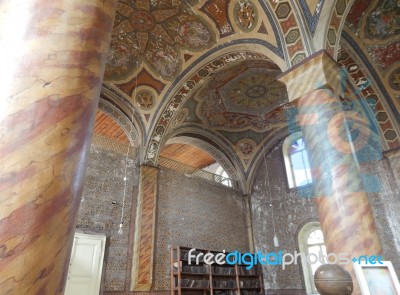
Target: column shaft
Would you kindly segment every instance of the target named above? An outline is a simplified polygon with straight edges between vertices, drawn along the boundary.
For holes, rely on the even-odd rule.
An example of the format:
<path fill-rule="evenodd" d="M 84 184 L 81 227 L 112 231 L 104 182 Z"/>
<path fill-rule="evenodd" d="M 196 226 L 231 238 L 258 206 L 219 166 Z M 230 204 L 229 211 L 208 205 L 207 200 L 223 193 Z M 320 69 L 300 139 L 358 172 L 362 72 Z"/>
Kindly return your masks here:
<path fill-rule="evenodd" d="M 155 228 L 157 204 L 158 184 L 158 175 L 159 169 L 152 166 L 142 165 L 140 168 L 140 177 L 139 190 L 136 213 L 134 246 L 133 253 L 131 289 L 133 291 L 150 291 L 153 281 L 153 264 L 155 244 Z"/>
<path fill-rule="evenodd" d="M 299 109 L 299 119 L 311 164 L 316 197 L 321 225 L 323 231 L 328 253 L 348 253 L 351 258 L 363 255 L 382 255 L 382 250 L 368 196 L 363 187 L 349 132 L 340 101 L 329 89 L 319 89 L 299 99 L 298 103 Z M 353 269 L 352 262 L 344 266 L 353 275 L 353 281 L 356 282 Z M 358 294 L 358 285 L 352 294 Z"/>
<path fill-rule="evenodd" d="M 318 207 L 320 221 L 328 253 L 348 253 L 350 259 L 364 255 L 382 255 L 382 250 L 373 215 L 367 194 L 364 190 L 357 160 L 356 152 L 339 96 L 345 77 L 338 66 L 327 53 L 321 52 L 282 76 L 280 79 L 286 83 L 291 100 L 296 100 L 298 108 L 298 123 L 302 130 L 311 165 L 316 200 Z M 342 266 L 349 271 L 353 278 L 354 286 L 354 295 L 360 294 L 351 260 L 348 264 Z"/>
<path fill-rule="evenodd" d="M 94 117 L 100 91 L 116 6 L 116 0 L 50 0 L 6 0 L 0 2 L 0 83 L 1 87 L 0 112 L 0 294 L 35 294 L 46 295 L 63 294 L 75 224 L 86 165 L 86 157 L 91 138 Z"/>

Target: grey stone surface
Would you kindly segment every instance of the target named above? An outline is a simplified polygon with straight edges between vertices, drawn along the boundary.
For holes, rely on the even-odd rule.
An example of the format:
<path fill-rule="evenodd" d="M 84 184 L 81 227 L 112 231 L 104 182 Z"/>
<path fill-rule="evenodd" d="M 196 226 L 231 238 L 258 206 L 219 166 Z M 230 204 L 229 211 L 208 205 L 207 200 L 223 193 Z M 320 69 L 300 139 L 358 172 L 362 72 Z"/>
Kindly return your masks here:
<path fill-rule="evenodd" d="M 136 201 L 136 190 L 134 191 L 133 184 L 137 170 L 132 159 L 128 159 L 127 164 L 127 190 L 125 204 L 125 213 L 123 221 L 124 226 L 122 235 L 118 234 L 124 190 L 124 186 L 125 156 L 98 146 L 92 145 L 90 151 L 83 192 L 81 205 L 78 216 L 77 227 L 99 230 L 105 232 L 107 236 L 107 243 L 105 261 L 105 272 L 104 291 L 123 291 L 125 287 L 127 271 L 130 265 L 130 258 L 128 257 L 129 241 L 129 227 L 131 218 L 134 218 L 135 210 L 132 205 L 133 194 Z"/>
<path fill-rule="evenodd" d="M 306 188 L 307 193 L 298 189 L 288 189 L 281 145 L 278 145 L 266 158 L 266 166 L 264 161 L 259 165 L 253 188 L 252 199 L 252 213 L 254 237 L 256 250 L 264 252 L 272 252 L 280 250 L 287 252 L 298 251 L 298 232 L 305 223 L 314 220 L 318 220 L 317 208 L 313 198 L 307 198 L 303 195 L 312 195 L 311 187 Z M 384 259 L 392 261 L 398 275 L 400 268 L 399 260 L 400 226 L 400 194 L 391 167 L 387 159 L 383 158 L 379 161 L 360 163 L 361 172 L 369 175 L 365 180 L 365 186 L 376 190 L 368 193 L 374 216 L 384 252 Z M 266 289 L 305 289 L 301 265 L 291 265 L 283 272 L 279 266 L 264 266 L 264 282 Z M 272 223 L 272 214 L 270 194 L 272 198 L 272 205 L 276 230 L 280 245 L 278 249 L 274 247 L 273 240 L 274 235 Z M 269 172 L 267 178 L 266 168 Z"/>
<path fill-rule="evenodd" d="M 264 253 L 280 251 L 292 253 L 298 250 L 297 233 L 304 224 L 310 221 L 318 219 L 317 209 L 313 199 L 304 197 L 297 189 L 288 189 L 281 145 L 278 145 L 266 158 L 266 165 L 263 159 L 258 168 L 257 175 L 254 182 L 252 196 L 251 194 L 253 228 L 256 251 L 260 251 Z M 279 266 L 263 266 L 264 284 L 265 289 L 305 289 L 301 266 L 299 265 L 290 265 L 284 270 Z M 274 236 L 272 213 L 272 209 L 276 230 L 276 234 L 279 240 L 279 247 L 275 249 L 273 240 Z M 268 169 L 268 173 L 269 179 L 267 176 L 266 169 Z"/>
<path fill-rule="evenodd" d="M 400 259 L 399 255 L 400 251 L 400 193 L 389 162 L 387 158 L 383 158 L 379 161 L 369 162 L 361 164 L 361 172 L 369 176 L 365 178 L 365 186 L 371 188 L 372 191 L 368 193 L 371 206 L 373 211 L 378 232 L 384 252 L 384 260 L 392 261 L 394 267 L 398 275 L 400 274 Z"/>
<path fill-rule="evenodd" d="M 168 290 L 170 286 L 170 268 L 169 251 L 171 245 L 178 245 L 218 250 L 231 250 L 248 251 L 248 245 L 246 228 L 244 199 L 241 193 L 201 179 L 187 177 L 177 172 L 161 169 L 159 179 L 159 192 L 157 206 L 156 241 L 153 290 Z M 129 287 L 133 226 L 136 209 L 137 187 L 134 186 L 137 179 L 137 170 L 132 159 L 128 161 L 128 186 L 125 208 L 124 235 L 117 234 L 120 219 L 123 194 L 123 177 L 125 165 L 125 156 L 97 146 L 92 146 L 89 159 L 83 194 L 83 199 L 78 218 L 78 227 L 104 231 L 108 237 L 105 277 L 105 292 L 127 291 Z M 306 198 L 300 189 L 288 189 L 284 164 L 280 144 L 266 157 L 266 162 L 259 165 L 251 196 L 253 229 L 256 250 L 267 252 L 281 250 L 287 252 L 298 251 L 297 238 L 298 230 L 307 222 L 318 219 L 317 209 L 313 198 Z M 398 274 L 400 267 L 399 259 L 400 241 L 400 213 L 399 190 L 394 179 L 391 167 L 387 159 L 361 164 L 361 171 L 372 176 L 377 176 L 380 184 L 378 192 L 370 192 L 369 196 L 384 251 L 384 259 L 391 260 Z M 289 289 L 294 290 L 304 289 L 303 275 L 300 265 L 291 265 L 284 271 L 278 266 L 269 266 L 264 268 L 264 282 L 266 289 L 273 290 Z M 270 194 L 271 194 L 277 235 L 280 243 L 279 249 L 274 247 Z M 373 178 L 369 178 L 370 186 L 374 187 Z M 269 178 L 266 177 L 266 167 L 269 172 Z"/>
<path fill-rule="evenodd" d="M 156 231 L 157 239 L 156 244 L 154 290 L 170 290 L 170 247 L 174 245 L 216 250 L 231 250 L 248 251 L 248 238 L 245 223 L 244 199 L 240 192 L 194 177 L 190 178 L 174 171 L 166 170 L 161 170 L 159 176 L 159 191 L 157 209 L 157 227 Z"/>

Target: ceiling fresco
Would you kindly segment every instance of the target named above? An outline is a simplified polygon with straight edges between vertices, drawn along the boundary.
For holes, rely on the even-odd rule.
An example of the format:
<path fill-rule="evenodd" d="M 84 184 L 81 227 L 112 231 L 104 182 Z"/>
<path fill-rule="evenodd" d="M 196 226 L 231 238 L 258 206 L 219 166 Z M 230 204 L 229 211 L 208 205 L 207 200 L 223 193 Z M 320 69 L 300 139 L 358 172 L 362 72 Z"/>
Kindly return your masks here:
<path fill-rule="evenodd" d="M 239 25 L 241 30 L 244 31 L 248 31 L 246 32 L 252 31 L 255 27 L 257 23 L 257 19 L 258 15 L 256 7 L 251 1 L 247 1 L 249 2 L 241 2 L 243 3 L 237 2 L 235 5 L 234 11 L 236 24 L 237 23 Z"/>
<path fill-rule="evenodd" d="M 160 0 L 156 1 L 146 0 L 119 0 L 117 11 L 105 75 L 105 80 L 123 80 L 132 76 L 141 63 L 145 63 L 157 77 L 159 76 L 166 80 L 171 80 L 176 77 L 181 69 L 182 61 L 180 53 L 181 49 L 200 50 L 210 47 L 215 41 L 215 35 L 206 21 L 192 10 L 192 4 L 198 1 L 176 0 Z"/>
<path fill-rule="evenodd" d="M 215 25 L 219 33 L 219 37 L 222 38 L 227 37 L 235 33 L 235 30 L 231 22 L 228 12 L 230 0 L 207 0 L 201 8 L 200 11 L 206 14 Z"/>
<path fill-rule="evenodd" d="M 348 74 L 353 80 L 356 86 L 360 87 L 357 92 L 365 103 L 367 104 L 376 120 L 377 127 L 378 127 L 382 136 L 381 143 L 383 149 L 394 149 L 400 145 L 400 139 L 395 120 L 388 111 L 384 99 L 377 89 L 376 85 L 369 83 L 369 79 L 365 72 L 365 71 L 349 53 L 343 46 L 339 51 L 338 59 L 338 63 L 347 70 Z"/>
<path fill-rule="evenodd" d="M 365 28 L 365 34 L 368 39 L 387 39 L 397 35 L 400 33 L 400 8 L 399 4 L 397 0 L 385 0 L 378 3 L 367 17 L 367 24 Z"/>
<path fill-rule="evenodd" d="M 279 82 L 277 82 L 275 77 L 282 72 L 274 65 L 265 61 L 245 61 L 240 64 L 217 73 L 213 78 L 208 80 L 194 95 L 194 99 L 198 102 L 196 109 L 196 115 L 202 122 L 204 126 L 216 130 L 222 130 L 234 132 L 243 131 L 250 129 L 255 131 L 262 132 L 269 128 L 271 124 L 278 123 L 282 121 L 274 110 L 287 102 L 286 87 Z"/>
<path fill-rule="evenodd" d="M 243 149 L 246 155 L 246 161 L 256 154 L 258 144 L 265 138 L 266 134 L 279 127 L 285 126 L 285 118 L 279 107 L 287 101 L 286 92 L 284 86 L 275 81 L 275 76 L 282 71 L 266 56 L 249 52 L 237 52 L 224 55 L 207 63 L 193 74 L 175 91 L 169 104 L 165 107 L 149 143 L 149 148 L 146 155 L 147 161 L 155 161 L 163 142 L 168 139 L 168 135 L 178 128 L 187 127 L 192 124 L 196 125 L 200 131 L 207 131 L 210 136 L 214 135 L 229 144 L 231 149 L 235 149 L 240 140 L 249 139 L 238 148 L 240 153 L 242 147 L 251 144 L 253 153 L 249 155 L 249 147 Z M 270 83 L 267 88 L 266 82 Z"/>
<path fill-rule="evenodd" d="M 276 80 L 276 76 L 281 72 L 277 66 L 268 60 L 243 60 L 223 68 L 208 77 L 197 90 L 193 92 L 178 111 L 173 123 L 169 125 L 166 137 L 177 130 L 184 132 L 189 129 L 193 132 L 203 133 L 207 131 L 208 137 L 215 142 L 218 139 L 226 142 L 231 150 L 238 154 L 246 171 L 251 167 L 256 156 L 267 140 L 276 132 L 287 127 L 287 110 L 295 107 L 288 102 L 287 92 L 284 85 Z"/>
<path fill-rule="evenodd" d="M 118 4 L 104 80 L 105 87 L 112 90 L 115 95 L 120 96 L 140 111 L 141 119 L 146 129 L 151 130 L 166 104 L 171 90 L 188 72 L 193 65 L 204 62 L 217 52 L 233 46 L 243 47 L 254 46 L 258 52 L 269 52 L 272 59 L 282 67 L 285 66 L 284 55 L 283 36 L 275 21 L 276 16 L 266 3 L 257 1 L 245 0 L 241 1 L 227 0 L 120 0 Z M 294 42 L 301 37 L 297 30 L 289 39 Z M 298 24 L 294 20 L 292 24 Z"/>
<path fill-rule="evenodd" d="M 336 53 L 340 31 L 348 10 L 351 0 L 259 0 L 119 0 L 105 74 L 104 87 L 109 103 L 118 98 L 117 107 L 126 102 L 125 108 L 131 107 L 140 119 L 143 146 L 142 161 L 150 165 L 157 165 L 157 158 L 165 143 L 173 136 L 182 132 L 200 134 L 203 139 L 224 151 L 231 161 L 235 156 L 241 164 L 234 164 L 245 176 L 254 168 L 264 146 L 286 132 L 288 123 L 286 115 L 296 107 L 287 101 L 286 87 L 274 79 L 278 74 L 302 61 L 320 47 L 316 46 L 315 39 L 322 37 L 326 49 L 332 54 Z M 359 70 L 352 73 L 355 83 L 360 79 L 362 64 L 370 61 L 376 71 L 376 80 L 383 81 L 383 85 L 365 95 L 365 99 L 382 95 L 382 89 L 388 89 L 388 95 L 383 94 L 385 98 L 400 99 L 400 67 L 399 8 L 396 0 L 356 0 L 348 15 L 343 35 L 347 43 L 359 45 L 361 62 L 342 57 L 343 63 L 350 71 L 354 69 L 353 63 L 359 63 Z M 388 124 L 383 111 L 391 118 L 391 112 L 386 110 L 383 97 L 375 101 L 380 108 L 375 115 L 379 117 L 379 125 Z M 386 128 L 387 139 L 393 140 L 393 126 Z"/>
<path fill-rule="evenodd" d="M 371 0 L 367 1 L 355 1 L 346 21 L 346 28 L 349 32 L 353 33 L 358 42 L 365 47 L 373 62 L 376 64 L 380 71 L 384 72 L 395 63 L 400 61 L 400 7 L 397 0 Z"/>
<path fill-rule="evenodd" d="M 400 66 L 400 7 L 397 0 L 373 0 L 363 1 L 357 0 L 352 7 L 347 18 L 343 34 L 344 39 L 352 46 L 354 50 L 360 53 L 360 58 L 367 67 L 372 77 L 381 84 L 380 89 L 386 97 L 391 108 L 391 112 L 399 121 L 400 97 L 400 78 L 399 80 Z"/>

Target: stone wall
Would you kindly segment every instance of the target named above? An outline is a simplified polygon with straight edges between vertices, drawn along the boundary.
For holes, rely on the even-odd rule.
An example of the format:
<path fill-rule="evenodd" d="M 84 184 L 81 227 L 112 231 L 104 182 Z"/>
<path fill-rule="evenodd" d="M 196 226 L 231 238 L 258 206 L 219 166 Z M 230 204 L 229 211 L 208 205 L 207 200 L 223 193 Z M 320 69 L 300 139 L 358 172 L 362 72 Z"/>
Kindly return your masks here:
<path fill-rule="evenodd" d="M 170 290 L 170 255 L 169 250 L 171 245 L 178 245 L 217 250 L 233 250 L 248 251 L 248 238 L 245 225 L 244 199 L 241 193 L 211 182 L 193 177 L 189 178 L 182 174 L 173 171 L 161 169 L 159 173 L 159 192 L 157 204 L 155 267 L 153 290 Z M 137 294 L 129 291 L 131 276 L 131 252 L 133 248 L 134 226 L 136 210 L 137 192 L 137 170 L 132 159 L 128 159 L 128 191 L 125 206 L 124 231 L 122 235 L 118 234 L 123 194 L 123 178 L 125 166 L 125 155 L 102 146 L 92 145 L 89 158 L 77 227 L 103 232 L 107 235 L 105 263 L 104 294 Z"/>
<path fill-rule="evenodd" d="M 287 183 L 281 143 L 266 157 L 266 165 L 264 161 L 259 165 L 254 183 L 251 197 L 254 238 L 256 250 L 264 252 L 271 252 L 281 250 L 285 252 L 299 251 L 297 239 L 298 233 L 304 224 L 313 220 L 318 220 L 317 208 L 313 198 L 303 197 L 312 195 L 311 186 L 301 189 L 289 189 Z M 391 260 L 398 274 L 400 269 L 399 257 L 400 233 L 400 217 L 398 213 L 400 209 L 400 194 L 389 161 L 383 157 L 380 161 L 361 163 L 361 172 L 369 175 L 364 185 L 372 190 L 368 193 L 384 252 L 384 259 Z M 264 270 L 264 283 L 268 294 L 286 294 L 285 289 L 293 294 L 301 294 L 305 288 L 301 265 L 291 265 L 283 272 L 279 266 L 266 266 Z M 272 208 L 278 238 L 280 244 L 279 248 L 275 248 L 273 243 Z M 269 172 L 267 178 L 266 168 Z M 269 200 L 272 195 L 272 202 Z"/>
<path fill-rule="evenodd" d="M 137 176 L 137 168 L 135 168 L 134 161 L 130 158 L 127 162 L 127 191 L 125 203 L 125 212 L 123 222 L 124 226 L 122 235 L 117 233 L 119 227 L 123 197 L 124 183 L 125 155 L 102 147 L 91 144 L 90 152 L 83 192 L 81 205 L 78 217 L 77 227 L 99 231 L 105 233 L 107 237 L 105 260 L 105 266 L 104 291 L 124 291 L 129 280 L 130 266 L 131 268 L 129 251 L 132 247 L 130 242 L 129 229 L 131 222 L 135 215 L 135 204 L 137 192 L 134 186 Z"/>
<path fill-rule="evenodd" d="M 266 164 L 263 159 L 258 168 L 257 174 L 254 181 L 253 190 L 251 197 L 253 230 L 256 251 L 260 251 L 263 253 L 280 251 L 293 253 L 294 251 L 298 251 L 297 238 L 296 238 L 298 230 L 306 223 L 318 219 L 317 209 L 313 199 L 302 196 L 302 192 L 295 189 L 288 189 L 281 147 L 281 144 L 265 157 Z M 264 286 L 270 293 L 271 290 L 290 289 L 291 294 L 296 294 L 298 290 L 305 289 L 302 271 L 300 265 L 290 265 L 283 271 L 280 266 L 264 266 L 263 272 L 264 278 Z M 273 240 L 274 236 L 272 214 L 272 209 L 276 230 L 276 234 L 279 240 L 279 247 L 275 249 Z M 268 178 L 267 176 L 266 169 L 268 169 Z"/>
<path fill-rule="evenodd" d="M 156 236 L 155 273 L 154 290 L 170 290 L 170 246 L 175 245 L 216 250 L 231 250 L 248 251 L 248 238 L 245 219 L 245 200 L 241 193 L 229 188 L 201 179 L 193 177 L 187 177 L 182 174 L 168 170 L 161 170 L 159 176 L 159 188 Z"/>
<path fill-rule="evenodd" d="M 394 175 L 394 177 L 396 180 L 397 185 L 400 186 L 400 149 L 396 149 L 398 150 L 392 150 L 385 154 L 389 161 Z"/>
<path fill-rule="evenodd" d="M 184 175 L 173 171 L 161 169 L 159 176 L 159 192 L 157 206 L 156 242 L 153 291 L 169 290 L 170 286 L 169 266 L 170 268 L 169 252 L 171 245 L 177 245 L 218 250 L 231 250 L 248 251 L 248 238 L 246 230 L 245 200 L 241 193 L 208 181 Z M 99 146 L 92 145 L 90 153 L 83 194 L 83 199 L 78 218 L 78 227 L 104 232 L 108 236 L 105 263 L 105 292 L 126 292 L 120 294 L 136 294 L 128 292 L 130 283 L 131 251 L 133 247 L 133 233 L 136 209 L 137 187 L 137 170 L 132 159 L 128 161 L 128 191 L 125 205 L 124 234 L 117 235 L 123 195 L 123 177 L 125 165 L 125 155 Z M 261 162 L 256 176 L 251 197 L 253 230 L 256 249 L 265 252 L 280 250 L 287 252 L 298 251 L 297 238 L 298 231 L 307 222 L 318 219 L 317 209 L 313 199 L 304 197 L 309 187 L 304 190 L 288 189 L 281 148 L 279 144 L 266 158 L 266 164 Z M 398 253 L 400 249 L 400 225 L 398 212 L 400 211 L 399 193 L 388 159 L 362 164 L 362 172 L 378 176 L 381 184 L 379 191 L 368 193 L 385 253 L 385 259 L 393 261 L 396 271 L 400 269 Z M 264 269 L 265 286 L 269 294 L 301 294 L 305 288 L 301 266 L 292 264 L 284 272 L 277 266 L 269 266 Z M 272 197 L 272 205 L 277 234 L 280 244 L 279 249 L 274 248 L 270 193 Z M 267 179 L 266 167 L 269 171 Z"/>
<path fill-rule="evenodd" d="M 368 193 L 370 202 L 373 212 L 378 232 L 384 252 L 384 260 L 390 260 L 393 264 L 398 276 L 400 275 L 400 214 L 400 194 L 390 163 L 387 158 L 383 158 L 379 161 L 375 161 L 361 164 L 361 172 L 373 177 L 369 179 L 369 183 L 367 179 L 364 186 L 370 188 L 370 192 Z"/>

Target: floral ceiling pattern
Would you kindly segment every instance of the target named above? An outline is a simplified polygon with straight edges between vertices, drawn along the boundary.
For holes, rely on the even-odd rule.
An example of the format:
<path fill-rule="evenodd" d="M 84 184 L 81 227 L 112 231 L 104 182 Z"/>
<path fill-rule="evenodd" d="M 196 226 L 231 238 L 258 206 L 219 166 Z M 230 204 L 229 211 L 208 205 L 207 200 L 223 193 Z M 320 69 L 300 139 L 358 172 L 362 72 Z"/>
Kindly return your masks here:
<path fill-rule="evenodd" d="M 153 73 L 155 77 L 159 77 L 171 81 L 180 73 L 182 64 L 181 49 L 197 51 L 210 47 L 215 43 L 215 36 L 206 21 L 192 11 L 192 5 L 198 1 L 176 0 L 119 0 L 117 11 L 105 75 L 105 81 L 118 81 L 125 80 L 132 76 L 140 66 L 144 62 Z"/>
<path fill-rule="evenodd" d="M 182 124 L 200 128 L 204 130 L 209 130 L 228 140 L 233 146 L 240 142 L 242 146 L 249 146 L 247 139 L 251 137 L 252 147 L 260 143 L 271 130 L 287 126 L 286 109 L 294 106 L 289 103 L 285 86 L 274 79 L 280 71 L 275 64 L 265 60 L 249 60 L 236 63 L 220 71 L 208 79 L 204 83 L 181 108 L 179 119 L 180 124 L 172 126 L 172 130 Z"/>
<path fill-rule="evenodd" d="M 222 72 L 205 84 L 195 97 L 199 103 L 197 107 L 196 114 L 200 118 L 204 125 L 213 129 L 224 130 L 234 132 L 251 129 L 258 132 L 263 132 L 270 128 L 271 124 L 277 124 L 287 121 L 282 112 L 272 112 L 287 102 L 286 89 L 284 85 L 276 81 L 275 76 L 281 71 L 267 62 L 250 61 Z"/>
<path fill-rule="evenodd" d="M 371 77 L 379 83 L 370 83 L 372 87 L 367 85 L 368 88 L 363 87 L 363 93 L 368 97 L 376 97 L 380 100 L 387 99 L 387 105 L 381 104 L 371 110 L 376 111 L 378 107 L 382 108 L 375 115 L 377 121 L 388 146 L 392 148 L 397 145 L 397 135 L 398 129 L 395 122 L 400 120 L 397 104 L 399 105 L 400 101 L 400 34 L 400 2 L 397 0 L 370 0 L 366 1 L 356 0 L 349 13 L 344 30 L 342 34 L 342 39 L 353 47 L 353 49 L 359 54 L 348 70 L 350 75 L 354 75 L 354 79 L 359 86 L 362 82 L 360 74 L 362 72 L 366 81 L 370 81 Z M 353 71 L 356 67 L 355 62 L 365 63 L 364 70 L 362 66 L 355 75 Z M 382 93 L 381 94 L 375 89 L 379 89 Z"/>

